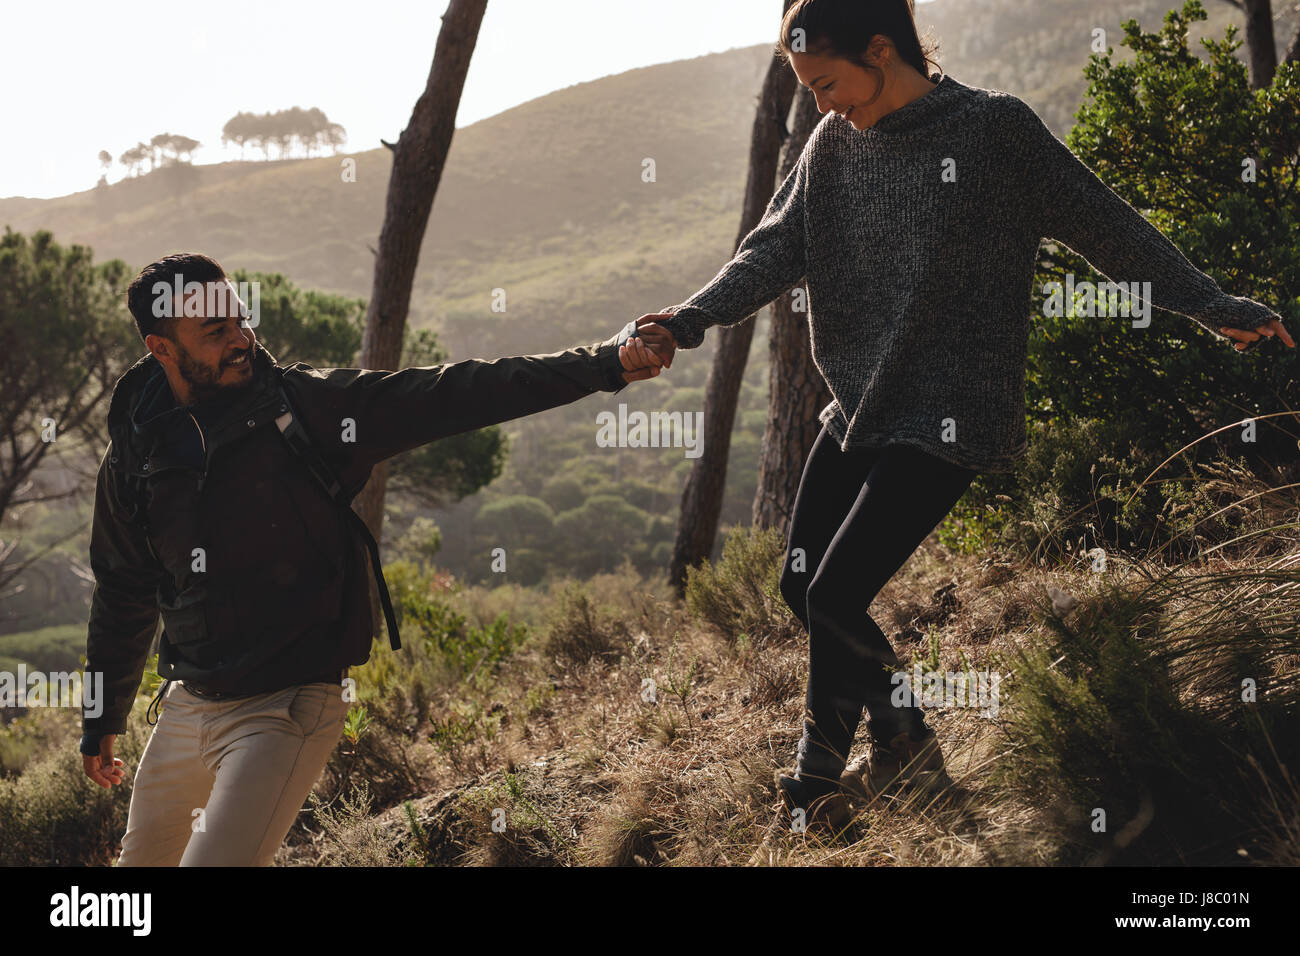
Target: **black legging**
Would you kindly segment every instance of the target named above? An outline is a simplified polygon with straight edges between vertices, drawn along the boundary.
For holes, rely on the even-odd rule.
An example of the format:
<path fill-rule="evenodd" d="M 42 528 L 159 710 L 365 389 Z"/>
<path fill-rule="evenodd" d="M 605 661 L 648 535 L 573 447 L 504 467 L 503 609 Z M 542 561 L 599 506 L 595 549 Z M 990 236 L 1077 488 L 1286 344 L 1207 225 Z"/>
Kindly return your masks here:
<path fill-rule="evenodd" d="M 866 610 L 878 592 L 958 501 L 978 472 L 946 462 L 913 446 L 898 444 L 842 451 L 824 426 L 809 452 L 796 497 L 781 584 L 781 593 L 810 636 L 810 663 L 806 705 L 813 722 L 805 727 L 805 737 L 828 751 L 815 757 L 824 773 L 835 773 L 827 759 L 843 767 L 864 706 L 875 738 L 885 740 L 903 729 L 917 735 L 925 728 L 914 699 L 904 690 L 905 708 L 891 706 L 891 672 L 901 667 L 890 643 Z M 794 570 L 794 551 L 804 551 L 803 571 Z"/>

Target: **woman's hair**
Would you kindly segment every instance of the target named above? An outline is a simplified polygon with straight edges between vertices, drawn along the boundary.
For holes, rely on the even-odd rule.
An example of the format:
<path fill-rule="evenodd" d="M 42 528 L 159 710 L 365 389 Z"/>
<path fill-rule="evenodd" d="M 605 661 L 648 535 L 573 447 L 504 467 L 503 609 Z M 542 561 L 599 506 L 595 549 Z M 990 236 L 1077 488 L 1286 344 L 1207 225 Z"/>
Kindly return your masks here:
<path fill-rule="evenodd" d="M 776 55 L 787 62 L 792 51 L 840 57 L 866 69 L 880 70 L 865 61 L 864 56 L 874 36 L 883 35 L 891 40 L 902 60 L 915 68 L 924 76 L 929 77 L 928 64 L 939 65 L 930 56 L 937 49 L 935 44 L 922 45 L 915 23 L 912 0 L 796 0 L 783 17 Z M 803 39 L 797 50 L 796 37 Z"/>

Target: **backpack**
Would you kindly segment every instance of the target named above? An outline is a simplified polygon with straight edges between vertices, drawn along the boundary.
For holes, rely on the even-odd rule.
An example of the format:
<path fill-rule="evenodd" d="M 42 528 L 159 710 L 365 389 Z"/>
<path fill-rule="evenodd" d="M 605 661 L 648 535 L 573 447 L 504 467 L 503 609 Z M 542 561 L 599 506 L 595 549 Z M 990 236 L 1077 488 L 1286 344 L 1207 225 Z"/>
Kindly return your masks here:
<path fill-rule="evenodd" d="M 338 507 L 348 523 L 359 533 L 370 554 L 372 570 L 379 592 L 391 649 L 400 650 L 401 644 L 394 609 L 382 570 L 378 545 L 363 519 L 351 508 L 351 502 L 359 490 L 351 491 L 343 487 L 337 476 L 324 461 L 295 412 L 284 387 L 282 377 L 276 383 L 282 406 L 288 409 L 274 420 L 289 447 Z M 124 468 L 121 474 L 126 491 L 124 498 L 128 513 L 128 520 L 148 531 L 145 478 L 132 474 L 130 468 Z M 115 454 L 111 460 L 115 464 L 121 456 Z M 283 376 L 278 367 L 275 374 Z"/>

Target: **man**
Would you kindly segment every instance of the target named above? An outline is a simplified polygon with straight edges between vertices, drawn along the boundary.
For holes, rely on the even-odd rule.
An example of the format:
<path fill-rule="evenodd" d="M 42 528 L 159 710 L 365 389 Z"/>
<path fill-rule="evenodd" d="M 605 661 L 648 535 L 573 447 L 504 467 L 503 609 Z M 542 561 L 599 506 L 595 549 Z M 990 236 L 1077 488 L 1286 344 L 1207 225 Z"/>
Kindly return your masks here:
<path fill-rule="evenodd" d="M 83 717 L 82 751 L 86 775 L 105 788 L 121 782 L 124 762 L 112 752 L 135 699 L 161 612 L 159 667 L 166 705 L 141 757 L 118 865 L 269 865 L 339 739 L 348 707 L 341 687 L 348 666 L 366 662 L 374 635 L 365 552 L 343 512 L 288 444 L 276 421 L 292 411 L 331 472 L 350 491 L 360 490 L 376 463 L 430 441 L 535 413 L 659 374 L 668 336 L 645 318 L 600 344 L 549 354 L 462 362 L 396 371 L 281 367 L 256 340 L 249 314 L 218 263 L 199 253 L 167 256 L 143 269 L 128 289 L 128 306 L 148 351 L 116 384 L 108 413 L 110 443 L 99 467 L 90 552 L 95 581 L 88 630 L 86 671 L 104 674 L 103 714 Z"/>

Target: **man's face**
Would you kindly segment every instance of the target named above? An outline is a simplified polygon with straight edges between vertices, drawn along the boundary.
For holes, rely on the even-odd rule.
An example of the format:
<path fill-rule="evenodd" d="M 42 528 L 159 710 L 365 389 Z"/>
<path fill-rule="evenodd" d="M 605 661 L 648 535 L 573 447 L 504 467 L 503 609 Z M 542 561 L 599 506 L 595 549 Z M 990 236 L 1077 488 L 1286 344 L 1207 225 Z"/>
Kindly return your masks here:
<path fill-rule="evenodd" d="M 201 297 L 196 290 L 186 302 L 175 299 L 175 342 L 157 334 L 148 336 L 146 344 L 162 364 L 180 404 L 196 404 L 249 387 L 254 379 L 252 361 L 256 340 L 253 328 L 243 325 L 250 315 L 229 281 L 208 283 Z M 196 310 L 200 315 L 186 314 Z"/>

